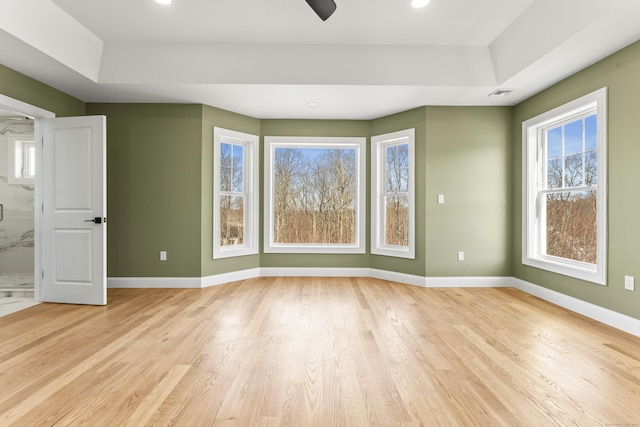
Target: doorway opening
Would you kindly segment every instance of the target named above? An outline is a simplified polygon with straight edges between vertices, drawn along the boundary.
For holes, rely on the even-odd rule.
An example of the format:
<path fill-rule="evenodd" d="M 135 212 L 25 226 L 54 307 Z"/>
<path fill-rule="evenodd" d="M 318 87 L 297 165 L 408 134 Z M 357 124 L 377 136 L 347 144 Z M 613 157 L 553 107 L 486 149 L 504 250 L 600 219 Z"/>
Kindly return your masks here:
<path fill-rule="evenodd" d="M 36 272 L 41 271 L 40 234 L 41 211 L 34 207 L 42 204 L 40 176 L 38 172 L 41 168 L 41 147 L 34 142 L 43 139 L 40 119 L 56 117 L 54 113 L 0 94 L 0 205 L 0 216 L 4 218 L 0 223 L 0 252 L 0 309 L 0 316 L 12 313 L 36 304 L 42 300 L 41 277 Z"/>
<path fill-rule="evenodd" d="M 22 116 L 13 111 L 1 109 L 0 114 L 0 316 L 17 311 L 35 304 L 34 296 L 35 284 L 34 276 L 35 250 L 35 168 L 36 160 L 34 140 L 34 119 Z"/>

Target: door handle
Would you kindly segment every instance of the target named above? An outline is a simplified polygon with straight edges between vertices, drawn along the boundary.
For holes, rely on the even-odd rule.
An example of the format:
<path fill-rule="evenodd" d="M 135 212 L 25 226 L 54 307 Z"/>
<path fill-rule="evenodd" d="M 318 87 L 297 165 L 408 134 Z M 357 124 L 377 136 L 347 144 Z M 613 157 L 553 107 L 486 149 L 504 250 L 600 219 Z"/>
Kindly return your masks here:
<path fill-rule="evenodd" d="M 96 224 L 99 224 L 103 222 L 103 218 L 99 217 L 95 217 L 95 218 L 89 220 L 85 220 L 85 222 L 92 222 Z M 106 222 L 106 218 L 105 217 L 104 222 Z"/>

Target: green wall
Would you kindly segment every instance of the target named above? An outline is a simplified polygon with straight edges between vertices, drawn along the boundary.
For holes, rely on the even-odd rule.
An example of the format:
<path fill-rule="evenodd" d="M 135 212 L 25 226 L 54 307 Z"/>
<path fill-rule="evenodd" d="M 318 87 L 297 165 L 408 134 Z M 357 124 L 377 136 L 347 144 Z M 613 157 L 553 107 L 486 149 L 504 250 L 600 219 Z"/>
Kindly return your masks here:
<path fill-rule="evenodd" d="M 87 114 L 103 114 L 107 116 L 107 159 L 108 277 L 200 277 L 201 223 L 201 191 L 202 105 L 182 104 L 87 104 Z M 159 261 L 160 250 L 167 250 L 167 261 Z"/>
<path fill-rule="evenodd" d="M 511 276 L 511 222 L 509 213 L 511 192 L 511 145 L 509 141 L 512 109 L 500 107 L 422 107 L 373 120 L 261 120 L 207 106 L 180 104 L 92 104 L 88 105 L 6 68 L 0 68 L 0 86 L 6 94 L 54 111 L 59 114 L 103 114 L 107 115 L 108 155 L 108 276 L 113 277 L 202 277 L 259 267 L 300 267 L 373 268 L 422 276 Z M 261 254 L 220 260 L 212 260 L 213 188 L 213 126 L 264 136 L 361 136 L 370 143 L 370 136 L 411 128 L 416 128 L 416 259 L 412 260 L 368 254 L 359 255 L 263 254 L 263 223 L 259 224 Z M 367 249 L 370 245 L 370 188 L 367 184 L 366 225 Z M 458 250 L 465 250 L 466 260 L 462 263 L 455 259 Z M 259 174 L 263 176 L 264 155 L 261 142 Z M 436 205 L 436 194 L 445 194 L 446 204 Z M 367 155 L 367 183 L 370 181 L 370 145 Z M 159 260 L 159 250 L 166 250 L 169 258 L 164 262 Z"/>
<path fill-rule="evenodd" d="M 201 270 L 202 277 L 260 267 L 260 255 L 252 255 L 213 260 L 213 176 L 214 172 L 213 165 L 213 127 L 219 127 L 260 136 L 261 128 L 260 120 L 212 107 L 202 106 L 202 157 L 201 162 L 202 166 L 201 185 L 202 191 L 201 198 L 202 202 L 201 211 L 201 261 L 202 265 Z"/>
<path fill-rule="evenodd" d="M 78 116 L 86 114 L 85 103 L 79 100 L 40 82 L 15 71 L 3 65 L 0 65 L 0 94 L 10 97 L 54 113 L 58 116 Z"/>
<path fill-rule="evenodd" d="M 511 134 L 511 107 L 427 107 L 427 126 L 426 175 L 427 186 L 426 197 L 426 273 L 427 277 L 478 276 L 511 276 Z M 444 194 L 445 204 L 437 204 L 437 194 Z M 465 261 L 457 261 L 458 251 L 465 251 Z"/>
<path fill-rule="evenodd" d="M 373 268 L 420 276 L 510 276 L 510 143 L 511 109 L 503 107 L 423 107 L 370 121 L 301 120 L 260 120 L 208 106 L 171 104 L 87 104 L 88 114 L 105 114 L 108 118 L 108 273 L 110 277 L 202 277 L 260 267 L 300 267 Z M 264 223 L 260 228 L 260 254 L 217 260 L 212 260 L 213 186 L 213 126 L 264 136 L 357 136 L 368 138 L 366 182 L 370 182 L 370 136 L 411 128 L 416 128 L 416 260 L 370 255 L 370 232 L 368 219 L 366 225 L 367 254 L 266 254 L 262 252 Z M 260 177 L 264 174 L 264 152 L 261 139 L 260 158 Z M 366 217 L 370 219 L 370 185 L 367 185 Z M 446 205 L 435 204 L 437 193 L 445 193 Z M 466 259 L 463 263 L 456 260 L 457 250 L 465 250 Z M 159 250 L 166 250 L 169 255 L 166 263 L 159 260 Z M 259 218 L 264 218 L 262 193 Z"/>
<path fill-rule="evenodd" d="M 640 180 L 640 168 L 637 163 L 640 158 L 640 126 L 638 103 L 640 99 L 640 41 L 578 73 L 514 107 L 513 133 L 514 146 L 512 156 L 514 185 L 513 190 L 513 272 L 516 277 L 630 316 L 640 319 L 640 293 L 624 290 L 624 274 L 640 278 L 640 267 L 638 245 L 640 234 L 638 184 Z M 603 286 L 570 278 L 525 266 L 521 262 L 522 191 L 521 186 L 522 122 L 602 87 L 608 87 L 608 286 Z"/>
<path fill-rule="evenodd" d="M 444 107 L 422 107 L 374 120 L 261 120 L 207 106 L 180 104 L 87 104 L 4 67 L 0 67 L 0 88 L 5 94 L 55 112 L 59 115 L 103 114 L 107 116 L 108 154 L 108 276 L 113 277 L 202 277 L 260 267 L 316 267 L 373 268 L 421 276 L 463 276 L 510 275 L 510 220 L 505 210 L 510 194 L 509 166 L 510 145 L 504 129 L 510 126 L 510 108 Z M 260 255 L 212 260 L 213 187 L 213 126 L 264 136 L 358 136 L 367 138 L 367 182 L 370 182 L 370 136 L 411 128 L 416 128 L 416 260 L 370 255 L 370 188 L 367 184 L 367 255 L 263 254 L 262 223 L 260 229 Z M 437 193 L 444 193 L 448 199 L 445 205 L 435 205 Z M 466 251 L 467 260 L 459 263 L 455 257 L 458 250 Z M 261 138 L 260 173 L 263 177 L 263 142 Z M 168 261 L 159 261 L 159 250 L 167 251 Z M 262 197 L 260 217 L 264 217 Z"/>

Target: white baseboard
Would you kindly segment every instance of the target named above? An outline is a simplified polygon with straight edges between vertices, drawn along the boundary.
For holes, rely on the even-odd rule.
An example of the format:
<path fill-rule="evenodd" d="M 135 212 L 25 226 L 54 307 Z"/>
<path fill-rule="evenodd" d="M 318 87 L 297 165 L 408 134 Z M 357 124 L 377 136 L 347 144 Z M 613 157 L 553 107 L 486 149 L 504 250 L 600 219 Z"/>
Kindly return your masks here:
<path fill-rule="evenodd" d="M 223 284 L 237 281 L 260 277 L 261 275 L 261 268 L 252 268 L 254 269 L 241 270 L 241 271 L 226 273 L 215 275 L 210 276 L 202 277 L 201 282 L 201 287 L 204 288 Z"/>
<path fill-rule="evenodd" d="M 125 278 L 117 277 L 107 278 L 107 287 L 111 288 L 183 288 L 187 289 L 194 288 L 201 288 L 201 277 L 195 277 L 182 278 L 164 277 L 160 278 L 146 277 Z"/>
<path fill-rule="evenodd" d="M 513 286 L 511 277 L 425 277 L 390 271 L 366 268 L 287 268 L 270 267 L 266 268 L 256 268 L 198 278 L 108 278 L 108 288 L 203 288 L 243 280 L 260 277 L 369 277 L 423 287 L 504 287 Z"/>
<path fill-rule="evenodd" d="M 294 268 L 264 267 L 260 269 L 262 277 L 369 277 L 370 268 Z"/>
<path fill-rule="evenodd" d="M 513 286 L 513 277 L 426 277 L 426 287 L 433 288 L 467 288 L 471 287 L 478 288 L 488 288 L 511 287 Z"/>
<path fill-rule="evenodd" d="M 640 320 L 619 313 L 552 290 L 523 280 L 511 277 L 424 277 L 382 270 L 365 268 L 256 268 L 251 269 L 198 278 L 107 278 L 108 288 L 203 288 L 236 281 L 260 277 L 289 277 L 293 276 L 308 277 L 371 277 L 405 284 L 431 288 L 478 287 L 513 287 L 531 295 L 535 296 L 554 304 L 636 336 L 640 337 Z"/>
<path fill-rule="evenodd" d="M 405 284 L 423 287 L 427 287 L 426 280 L 427 278 L 423 276 L 419 276 L 396 272 L 384 270 L 376 269 L 369 269 L 368 277 L 376 278 L 378 279 L 397 282 Z"/>
<path fill-rule="evenodd" d="M 640 320 L 634 318 L 570 296 L 552 290 L 517 278 L 513 278 L 513 286 L 522 291 L 569 310 L 636 336 L 640 337 Z"/>

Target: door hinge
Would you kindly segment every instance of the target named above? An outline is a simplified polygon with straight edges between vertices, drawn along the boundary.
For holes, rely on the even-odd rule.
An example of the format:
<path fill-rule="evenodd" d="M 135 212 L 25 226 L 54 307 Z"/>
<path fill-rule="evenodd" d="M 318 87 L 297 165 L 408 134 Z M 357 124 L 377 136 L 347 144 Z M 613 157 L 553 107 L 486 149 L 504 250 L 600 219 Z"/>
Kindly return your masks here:
<path fill-rule="evenodd" d="M 43 269 L 41 272 L 41 277 L 44 281 L 45 274 Z"/>

